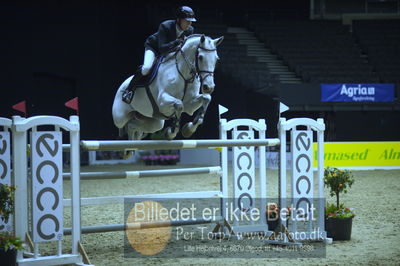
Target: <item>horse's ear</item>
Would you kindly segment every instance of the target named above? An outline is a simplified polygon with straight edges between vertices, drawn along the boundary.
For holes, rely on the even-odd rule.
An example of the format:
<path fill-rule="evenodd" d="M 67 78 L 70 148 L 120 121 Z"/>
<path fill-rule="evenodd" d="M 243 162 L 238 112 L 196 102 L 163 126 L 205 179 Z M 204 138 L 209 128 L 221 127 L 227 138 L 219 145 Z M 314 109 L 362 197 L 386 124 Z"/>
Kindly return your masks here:
<path fill-rule="evenodd" d="M 203 33 L 201 36 L 200 42 L 203 43 L 204 43 L 205 39 L 205 35 Z"/>
<path fill-rule="evenodd" d="M 224 36 L 222 36 L 214 40 L 216 48 L 219 44 L 220 45 L 224 38 Z"/>

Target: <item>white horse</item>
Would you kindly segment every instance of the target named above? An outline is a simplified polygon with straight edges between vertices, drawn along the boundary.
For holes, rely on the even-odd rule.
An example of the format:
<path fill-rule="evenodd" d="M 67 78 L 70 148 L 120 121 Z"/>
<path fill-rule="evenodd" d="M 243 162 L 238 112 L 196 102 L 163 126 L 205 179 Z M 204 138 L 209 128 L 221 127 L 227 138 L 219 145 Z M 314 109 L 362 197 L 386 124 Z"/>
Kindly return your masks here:
<path fill-rule="evenodd" d="M 215 66 L 218 60 L 217 47 L 222 41 L 223 37 L 213 39 L 207 36 L 195 34 L 188 37 L 179 49 L 169 54 L 164 58 L 159 67 L 157 76 L 154 79 L 148 86 L 142 87 L 138 86 L 135 90 L 133 99 L 130 105 L 122 101 L 122 95 L 129 84 L 132 76 L 124 81 L 116 93 L 112 109 L 112 113 L 115 126 L 127 134 L 129 139 L 138 140 L 143 138 L 149 133 L 157 132 L 163 128 L 165 120 L 172 119 L 172 125 L 164 130 L 164 136 L 167 140 L 175 138 L 179 130 L 179 123 L 182 112 L 192 115 L 198 110 L 194 119 L 182 127 L 182 135 L 189 138 L 203 122 L 204 115 L 211 100 L 211 94 L 215 88 L 214 77 L 213 77 Z"/>

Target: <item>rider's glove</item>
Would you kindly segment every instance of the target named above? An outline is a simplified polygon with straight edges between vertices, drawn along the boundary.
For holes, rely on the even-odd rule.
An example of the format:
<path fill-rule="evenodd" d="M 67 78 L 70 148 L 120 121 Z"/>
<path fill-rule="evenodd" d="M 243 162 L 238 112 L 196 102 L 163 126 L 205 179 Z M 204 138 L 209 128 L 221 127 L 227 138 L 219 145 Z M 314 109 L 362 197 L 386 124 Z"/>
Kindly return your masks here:
<path fill-rule="evenodd" d="M 175 40 L 176 47 L 177 46 L 181 46 L 182 45 L 184 40 L 181 38 L 179 38 Z"/>

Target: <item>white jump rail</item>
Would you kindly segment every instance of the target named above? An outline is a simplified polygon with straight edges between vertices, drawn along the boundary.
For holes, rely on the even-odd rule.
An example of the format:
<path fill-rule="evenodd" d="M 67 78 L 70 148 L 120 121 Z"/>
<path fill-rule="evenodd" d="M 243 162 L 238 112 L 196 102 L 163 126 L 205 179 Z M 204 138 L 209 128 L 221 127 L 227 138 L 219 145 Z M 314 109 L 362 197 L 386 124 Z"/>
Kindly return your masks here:
<path fill-rule="evenodd" d="M 279 145 L 280 141 L 276 138 L 277 139 L 264 139 L 242 140 L 173 140 L 169 141 L 147 140 L 141 140 L 137 141 L 133 140 L 129 141 L 81 141 L 81 145 L 82 149 L 90 151 L 98 151 L 139 150 L 150 150 L 173 149 L 185 149 L 204 148 L 227 147 L 254 146 L 274 146 Z"/>
<path fill-rule="evenodd" d="M 217 198 L 222 198 L 222 192 L 217 190 L 215 191 L 205 191 L 183 192 L 166 193 L 152 194 L 139 194 L 116 196 L 90 197 L 81 198 L 81 206 L 97 205 L 114 204 L 123 204 L 126 198 L 133 199 L 189 199 L 187 198 L 194 199 Z M 63 202 L 64 206 L 72 206 L 71 199 L 64 199 Z"/>
<path fill-rule="evenodd" d="M 120 224 L 109 225 L 95 226 L 86 226 L 82 227 L 82 232 L 83 234 L 104 232 L 108 232 L 130 230 L 146 229 L 153 228 L 168 227 L 173 226 L 192 225 L 214 223 L 220 223 L 223 221 L 223 217 L 220 216 L 213 219 L 203 219 L 195 218 L 197 219 L 179 220 L 157 221 L 144 222 L 140 222 Z M 71 234 L 71 228 L 64 228 L 64 234 Z"/>
<path fill-rule="evenodd" d="M 136 171 L 130 171 L 108 172 L 81 172 L 80 175 L 81 181 L 86 179 L 90 180 L 99 179 L 115 179 L 147 177 L 171 176 L 184 175 L 207 174 L 211 174 L 211 175 L 215 174 L 220 175 L 221 173 L 221 167 L 217 166 L 213 167 L 201 167 L 193 168 L 171 169 L 150 170 Z M 64 173 L 63 176 L 64 179 L 70 179 L 70 173 Z"/>

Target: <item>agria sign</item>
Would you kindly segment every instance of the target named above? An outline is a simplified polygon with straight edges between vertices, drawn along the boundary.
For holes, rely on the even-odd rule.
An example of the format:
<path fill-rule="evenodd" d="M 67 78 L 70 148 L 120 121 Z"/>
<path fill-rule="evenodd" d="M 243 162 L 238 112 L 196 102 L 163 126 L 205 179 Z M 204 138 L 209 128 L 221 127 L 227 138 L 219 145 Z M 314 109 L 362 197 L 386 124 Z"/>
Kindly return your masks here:
<path fill-rule="evenodd" d="M 349 97 L 355 97 L 356 102 L 358 98 L 356 97 L 371 97 L 372 102 L 373 101 L 375 96 L 375 87 L 373 86 L 363 86 L 360 84 L 358 84 L 358 86 L 351 87 L 353 86 L 346 86 L 346 84 L 343 84 L 340 91 L 340 95 L 345 95 Z"/>
<path fill-rule="evenodd" d="M 356 102 L 367 101 L 371 102 L 379 101 L 388 102 L 394 100 L 394 84 L 321 84 L 321 101 L 334 102 Z"/>

